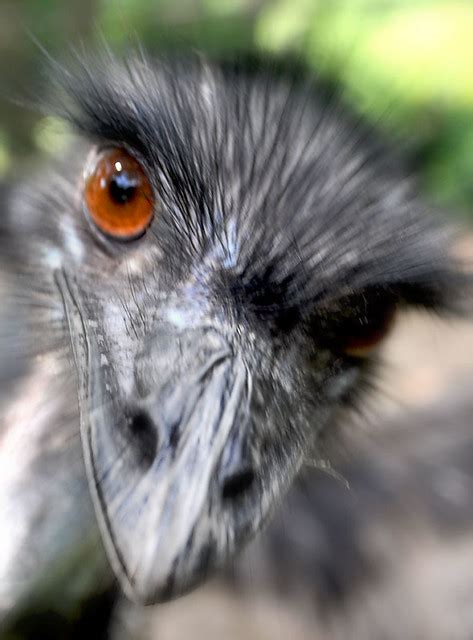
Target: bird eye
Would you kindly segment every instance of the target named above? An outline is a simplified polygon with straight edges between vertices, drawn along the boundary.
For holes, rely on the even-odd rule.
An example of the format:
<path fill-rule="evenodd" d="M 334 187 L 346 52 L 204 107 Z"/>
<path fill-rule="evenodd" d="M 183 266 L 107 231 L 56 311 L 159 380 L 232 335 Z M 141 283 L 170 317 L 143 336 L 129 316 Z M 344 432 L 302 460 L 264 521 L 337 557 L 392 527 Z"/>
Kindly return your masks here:
<path fill-rule="evenodd" d="M 343 318 L 337 330 L 340 348 L 346 355 L 357 357 L 364 357 L 369 355 L 387 335 L 393 324 L 396 308 L 394 302 L 385 302 L 375 298 L 369 299 L 363 298 L 359 303 L 349 307 L 349 314 Z"/>
<path fill-rule="evenodd" d="M 143 234 L 152 220 L 154 201 L 153 192 L 149 181 L 139 162 L 123 149 L 109 149 L 100 154 L 93 165 L 87 173 L 85 181 L 85 202 L 88 215 L 97 228 L 106 235 L 119 240 L 130 240 L 138 237 Z"/>
<path fill-rule="evenodd" d="M 336 309 L 328 310 L 322 321 L 318 323 L 317 332 L 323 342 L 334 351 L 354 357 L 366 357 L 373 351 L 386 336 L 394 323 L 396 308 L 395 301 L 390 299 L 386 300 L 372 291 L 362 296 L 349 296 L 338 302 Z"/>

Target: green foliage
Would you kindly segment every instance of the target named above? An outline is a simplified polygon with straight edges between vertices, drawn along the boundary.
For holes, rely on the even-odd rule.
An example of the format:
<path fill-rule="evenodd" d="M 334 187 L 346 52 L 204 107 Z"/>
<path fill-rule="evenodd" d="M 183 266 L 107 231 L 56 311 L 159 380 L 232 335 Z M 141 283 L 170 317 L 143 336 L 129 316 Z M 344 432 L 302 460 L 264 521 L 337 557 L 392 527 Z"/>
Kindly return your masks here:
<path fill-rule="evenodd" d="M 450 0 L 340 0 L 332 2 L 321 0 L 280 0 L 269 5 L 262 14 L 256 31 L 257 43 L 261 48 L 273 51 L 296 50 L 312 65 L 341 81 L 350 102 L 361 112 L 402 134 L 415 139 L 422 157 L 421 179 L 432 197 L 441 202 L 473 211 L 473 3 Z"/>

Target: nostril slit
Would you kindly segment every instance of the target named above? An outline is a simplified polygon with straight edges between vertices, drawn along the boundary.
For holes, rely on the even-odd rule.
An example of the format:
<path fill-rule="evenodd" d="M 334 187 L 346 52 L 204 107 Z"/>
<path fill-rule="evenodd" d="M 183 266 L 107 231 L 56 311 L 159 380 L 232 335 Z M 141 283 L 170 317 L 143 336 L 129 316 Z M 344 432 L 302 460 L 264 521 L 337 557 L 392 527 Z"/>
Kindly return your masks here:
<path fill-rule="evenodd" d="M 224 480 L 222 492 L 222 496 L 224 500 L 233 500 L 248 492 L 254 483 L 255 475 L 253 469 L 245 469 L 229 476 Z"/>
<path fill-rule="evenodd" d="M 128 424 L 129 428 L 129 432 L 132 438 L 132 444 L 138 456 L 140 464 L 144 467 L 149 468 L 156 457 L 158 446 L 158 436 L 157 429 L 149 415 L 145 411 L 140 411 L 131 417 Z"/>

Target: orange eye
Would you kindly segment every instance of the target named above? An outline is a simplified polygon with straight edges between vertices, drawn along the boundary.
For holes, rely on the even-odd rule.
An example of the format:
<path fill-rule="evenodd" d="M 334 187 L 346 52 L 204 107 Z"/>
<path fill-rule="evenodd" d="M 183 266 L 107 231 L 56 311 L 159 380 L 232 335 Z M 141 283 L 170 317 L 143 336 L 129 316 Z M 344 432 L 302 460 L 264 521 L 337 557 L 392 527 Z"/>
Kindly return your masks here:
<path fill-rule="evenodd" d="M 88 214 L 98 229 L 107 235 L 120 240 L 129 240 L 142 235 L 152 220 L 154 199 L 152 189 L 148 179 L 139 163 L 123 149 L 111 149 L 101 154 L 92 169 L 87 175 L 85 185 L 85 198 Z"/>

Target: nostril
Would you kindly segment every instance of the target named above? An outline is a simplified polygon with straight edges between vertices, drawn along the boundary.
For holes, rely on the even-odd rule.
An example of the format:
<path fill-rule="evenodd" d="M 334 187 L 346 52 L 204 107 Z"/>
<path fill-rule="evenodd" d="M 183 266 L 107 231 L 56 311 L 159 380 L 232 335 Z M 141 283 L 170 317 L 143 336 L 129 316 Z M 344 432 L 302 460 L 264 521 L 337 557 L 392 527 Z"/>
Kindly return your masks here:
<path fill-rule="evenodd" d="M 149 415 L 144 411 L 139 411 L 130 418 L 128 424 L 129 431 L 132 441 L 131 443 L 138 457 L 140 465 L 149 469 L 156 456 L 158 447 L 158 436 L 157 429 Z"/>
<path fill-rule="evenodd" d="M 247 468 L 229 475 L 224 479 L 222 491 L 222 496 L 224 500 L 232 500 L 236 499 L 249 491 L 253 484 L 255 479 L 255 475 L 253 469 Z"/>

